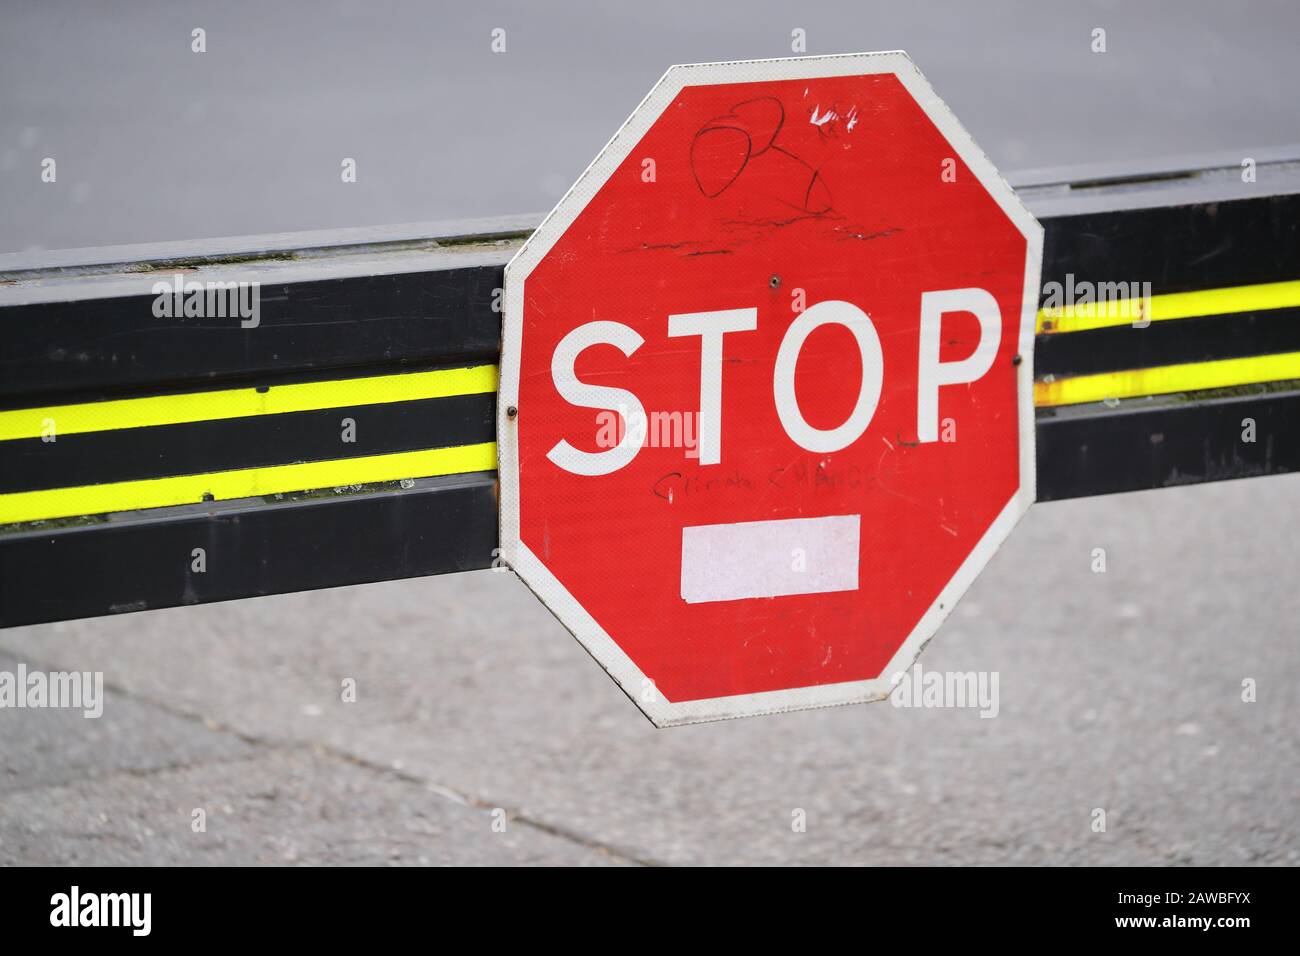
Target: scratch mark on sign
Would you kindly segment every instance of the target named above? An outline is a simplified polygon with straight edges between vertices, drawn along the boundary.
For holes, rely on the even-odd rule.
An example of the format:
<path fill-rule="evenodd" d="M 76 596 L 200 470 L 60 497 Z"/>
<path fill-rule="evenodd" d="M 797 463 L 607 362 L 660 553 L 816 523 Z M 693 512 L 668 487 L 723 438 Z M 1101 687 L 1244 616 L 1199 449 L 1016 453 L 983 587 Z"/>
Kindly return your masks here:
<path fill-rule="evenodd" d="M 828 110 L 824 115 L 818 116 L 820 104 L 817 104 L 813 109 L 810 121 L 814 126 L 822 126 L 834 119 L 838 119 L 838 115 L 832 110 Z"/>

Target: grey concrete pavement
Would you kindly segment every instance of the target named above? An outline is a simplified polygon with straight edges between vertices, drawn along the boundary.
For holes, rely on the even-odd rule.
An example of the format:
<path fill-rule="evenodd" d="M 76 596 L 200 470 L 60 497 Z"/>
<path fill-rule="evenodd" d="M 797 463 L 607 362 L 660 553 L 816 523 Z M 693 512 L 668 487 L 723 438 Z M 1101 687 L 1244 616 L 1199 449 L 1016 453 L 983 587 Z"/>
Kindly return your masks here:
<path fill-rule="evenodd" d="M 990 158 L 1003 169 L 1151 158 L 1209 151 L 1242 151 L 1300 140 L 1294 91 L 1300 84 L 1300 62 L 1293 50 L 1300 9 L 1284 0 L 1226 4 L 1212 0 L 906 0 L 658 0 L 648 3 L 362 0 L 262 3 L 255 0 L 137 0 L 131 4 L 7 2 L 0 45 L 0 252 L 425 221 L 546 211 L 560 198 L 669 64 L 791 55 L 792 30 L 802 29 L 809 54 L 907 49 Z M 57 159 L 58 184 L 40 183 L 40 162 Z M 340 182 L 343 158 L 357 160 L 357 182 Z M 191 52 L 194 28 L 206 29 L 207 53 Z M 506 52 L 491 52 L 492 29 L 506 30 Z M 1096 29 L 1106 30 L 1106 52 L 1092 52 Z"/>
<path fill-rule="evenodd" d="M 499 833 L 482 823 L 490 813 L 430 794 L 416 782 L 383 773 L 316 750 L 263 748 L 253 754 L 149 772 L 126 772 L 33 791 L 14 792 L 0 799 L 0 861 L 30 865 L 529 865 L 602 865 L 622 862 L 616 856 L 508 819 Z"/>
<path fill-rule="evenodd" d="M 1300 478 L 1289 476 L 1035 506 L 921 658 L 927 669 L 999 671 L 1001 711 L 989 720 L 970 710 L 916 710 L 876 704 L 656 731 L 511 574 L 484 572 L 1 632 L 2 666 L 19 659 L 50 668 L 102 670 L 113 691 L 98 722 L 56 711 L 0 712 L 0 862 L 308 862 L 1297 864 L 1300 856 L 1300 653 L 1294 527 L 1300 512 Z M 189 812 L 209 807 L 209 832 L 191 834 Z M 493 807 L 507 812 L 506 833 L 492 832 Z M 1107 572 L 1093 573 L 1093 549 L 1106 548 Z M 341 701 L 342 681 L 356 680 L 356 703 Z M 1244 678 L 1257 680 L 1257 701 L 1242 701 Z M 1107 810 L 1106 833 L 1090 829 L 1096 808 Z M 792 832 L 792 812 L 806 812 L 807 832 Z"/>

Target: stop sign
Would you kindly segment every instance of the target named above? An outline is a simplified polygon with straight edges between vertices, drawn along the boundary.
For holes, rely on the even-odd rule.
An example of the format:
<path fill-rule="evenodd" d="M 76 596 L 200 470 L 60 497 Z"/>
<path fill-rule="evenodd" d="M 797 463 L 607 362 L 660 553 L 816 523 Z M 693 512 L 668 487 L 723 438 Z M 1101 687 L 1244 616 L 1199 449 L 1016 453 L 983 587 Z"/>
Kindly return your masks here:
<path fill-rule="evenodd" d="M 1034 499 L 1032 343 L 1042 231 L 904 53 L 887 53 L 672 67 L 507 267 L 499 431 L 502 556 L 658 726 L 885 697 Z"/>

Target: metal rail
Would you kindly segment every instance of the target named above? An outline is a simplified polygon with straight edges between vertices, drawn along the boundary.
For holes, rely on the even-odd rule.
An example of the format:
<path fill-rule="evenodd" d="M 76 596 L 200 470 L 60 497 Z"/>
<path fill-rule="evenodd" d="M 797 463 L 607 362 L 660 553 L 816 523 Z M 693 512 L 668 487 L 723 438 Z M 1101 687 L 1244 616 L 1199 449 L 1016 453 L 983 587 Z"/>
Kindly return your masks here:
<path fill-rule="evenodd" d="M 499 295 L 504 265 L 540 217 L 0 256 L 0 627 L 490 567 L 497 545 L 493 376 L 499 348 Z M 1253 181 L 1244 181 L 1240 156 L 1134 168 L 1107 167 L 1013 175 L 1012 184 L 1045 226 L 1044 295 L 1035 354 L 1039 499 L 1043 501 L 1300 470 L 1300 148 L 1256 153 Z M 159 288 L 184 283 L 258 283 L 259 316 L 157 314 Z M 1053 307 L 1051 283 L 1078 290 L 1105 283 L 1150 284 L 1150 299 L 1128 298 L 1118 311 Z"/>

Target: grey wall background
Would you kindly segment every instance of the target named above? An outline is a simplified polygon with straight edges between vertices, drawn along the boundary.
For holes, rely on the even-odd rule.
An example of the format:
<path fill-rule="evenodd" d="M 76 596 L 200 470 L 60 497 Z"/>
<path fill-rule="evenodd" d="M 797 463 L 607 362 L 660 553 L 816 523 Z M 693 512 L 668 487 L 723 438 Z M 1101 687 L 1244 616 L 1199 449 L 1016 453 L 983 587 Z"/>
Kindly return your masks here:
<path fill-rule="evenodd" d="M 0 32 L 0 252 L 445 219 L 546 210 L 557 200 L 670 63 L 789 55 L 791 29 L 805 29 L 810 54 L 898 48 L 908 50 L 996 164 L 1005 169 L 1252 148 L 1300 140 L 1300 59 L 1294 55 L 1300 6 L 1286 2 L 1124 2 L 848 0 L 658 0 L 632 3 L 337 0 L 333 2 L 3 2 Z M 58 183 L 40 183 L 40 162 L 48 155 L 58 163 Z M 340 182 L 341 158 L 358 160 L 358 183 Z M 190 32 L 197 26 L 207 31 L 207 53 L 192 54 Z M 490 30 L 507 29 L 507 53 L 490 52 Z M 1091 53 L 1091 30 L 1107 30 L 1107 53 Z"/>

